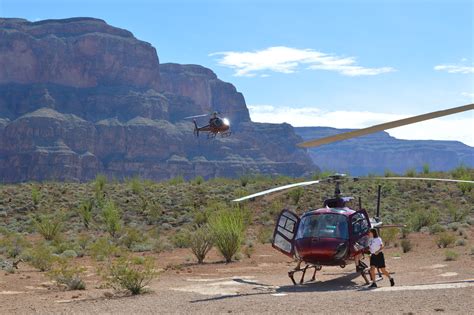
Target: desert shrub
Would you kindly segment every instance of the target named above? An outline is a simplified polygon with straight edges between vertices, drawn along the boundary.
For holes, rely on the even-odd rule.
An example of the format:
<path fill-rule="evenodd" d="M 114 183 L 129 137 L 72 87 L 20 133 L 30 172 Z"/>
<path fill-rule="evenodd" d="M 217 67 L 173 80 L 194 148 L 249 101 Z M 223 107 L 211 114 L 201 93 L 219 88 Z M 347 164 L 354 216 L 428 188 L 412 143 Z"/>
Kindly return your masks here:
<path fill-rule="evenodd" d="M 409 227 L 403 227 L 401 230 L 401 237 L 402 239 L 406 239 L 410 233 L 411 232 Z"/>
<path fill-rule="evenodd" d="M 94 182 L 94 189 L 96 193 L 101 192 L 103 192 L 106 184 L 107 183 L 107 179 L 105 175 L 101 174 L 98 174 L 95 179 Z"/>
<path fill-rule="evenodd" d="M 80 205 L 77 210 L 77 212 L 83 223 L 85 228 L 89 229 L 91 221 L 92 221 L 93 213 L 94 202 L 93 199 L 88 199 L 83 201 Z"/>
<path fill-rule="evenodd" d="M 10 258 L 15 258 L 19 256 L 25 249 L 31 246 L 29 242 L 21 234 L 14 232 L 6 232 L 4 236 L 0 240 L 0 253 L 4 254 Z"/>
<path fill-rule="evenodd" d="M 423 163 L 423 174 L 429 174 L 430 172 L 430 168 L 429 164 L 425 163 L 424 165 Z"/>
<path fill-rule="evenodd" d="M 128 181 L 128 184 L 129 188 L 134 194 L 139 195 L 143 192 L 144 189 L 142 180 L 137 176 L 134 177 Z"/>
<path fill-rule="evenodd" d="M 190 245 L 190 234 L 189 230 L 185 229 L 181 229 L 181 230 L 174 234 L 171 238 L 171 240 L 174 246 L 178 248 L 188 248 Z"/>
<path fill-rule="evenodd" d="M 397 238 L 398 234 L 398 228 L 385 228 L 381 229 L 381 237 L 387 246 L 394 242 Z"/>
<path fill-rule="evenodd" d="M 273 227 L 263 227 L 261 228 L 260 228 L 258 233 L 257 236 L 257 241 L 262 244 L 272 243 L 273 235 L 274 230 Z"/>
<path fill-rule="evenodd" d="M 454 243 L 456 239 L 454 235 L 450 233 L 446 232 L 441 232 L 443 233 L 440 233 L 436 241 L 437 246 L 440 248 L 445 248 L 453 244 L 455 244 Z"/>
<path fill-rule="evenodd" d="M 111 264 L 109 268 L 109 271 L 106 275 L 107 282 L 116 290 L 127 290 L 133 295 L 135 295 L 143 293 L 145 288 L 153 279 L 157 277 L 158 273 L 155 271 L 154 266 L 153 258 L 147 256 L 143 261 L 137 262 L 136 260 L 123 257 L 118 259 Z"/>
<path fill-rule="evenodd" d="M 240 184 L 242 187 L 246 187 L 248 183 L 249 183 L 251 179 L 251 175 L 246 174 L 248 175 L 243 175 L 239 177 Z"/>
<path fill-rule="evenodd" d="M 185 181 L 183 176 L 176 176 L 176 177 L 169 179 L 168 182 L 169 185 L 173 186 L 184 183 Z"/>
<path fill-rule="evenodd" d="M 135 245 L 146 241 L 146 238 L 144 234 L 136 228 L 129 227 L 125 229 L 124 233 L 121 237 L 120 239 L 120 243 L 127 248 L 130 249 Z"/>
<path fill-rule="evenodd" d="M 199 264 L 203 263 L 204 260 L 207 254 L 211 249 L 213 245 L 213 236 L 208 226 L 204 225 L 196 228 L 195 230 L 190 233 L 189 244 L 191 250 L 194 255 L 198 261 Z"/>
<path fill-rule="evenodd" d="M 466 244 L 466 243 L 465 239 L 458 239 L 457 241 L 456 239 L 455 246 L 465 246 Z"/>
<path fill-rule="evenodd" d="M 417 172 L 416 171 L 416 170 L 412 168 L 407 170 L 406 171 L 405 176 L 408 177 L 415 177 Z"/>
<path fill-rule="evenodd" d="M 211 231 L 213 235 L 215 244 L 219 251 L 224 257 L 227 262 L 231 262 L 233 257 L 239 250 L 242 242 L 244 238 L 246 225 L 245 224 L 245 219 L 243 211 L 240 209 L 223 209 L 211 217 L 209 221 Z"/>
<path fill-rule="evenodd" d="M 75 250 L 71 249 L 69 249 L 64 251 L 63 251 L 61 255 L 62 257 L 67 258 L 76 258 L 78 255 Z"/>
<path fill-rule="evenodd" d="M 63 226 L 63 219 L 62 215 L 39 215 L 33 218 L 33 223 L 35 227 L 37 232 L 43 236 L 45 240 L 53 240 L 58 237 L 60 233 Z"/>
<path fill-rule="evenodd" d="M 434 211 L 430 211 L 425 209 L 416 209 L 412 214 L 409 220 L 411 228 L 415 231 L 419 231 L 423 227 L 429 227 L 438 221 L 438 213 Z"/>
<path fill-rule="evenodd" d="M 253 255 L 255 251 L 255 247 L 253 242 L 251 241 L 247 241 L 245 247 L 244 245 L 243 251 L 244 255 L 246 255 L 249 259 Z"/>
<path fill-rule="evenodd" d="M 456 252 L 451 250 L 446 250 L 445 255 L 445 260 L 448 261 L 452 261 L 457 260 L 457 259 L 459 256 L 460 255 Z"/>
<path fill-rule="evenodd" d="M 94 259 L 98 261 L 102 261 L 112 256 L 119 256 L 121 253 L 119 248 L 115 245 L 106 237 L 99 237 L 94 243 L 90 244 L 88 250 L 90 254 Z"/>
<path fill-rule="evenodd" d="M 450 222 L 456 223 L 457 222 L 462 222 L 466 219 L 469 214 L 469 209 L 463 209 L 458 207 L 460 206 L 457 205 L 449 204 L 445 206 L 447 210 L 447 212 L 449 216 Z"/>
<path fill-rule="evenodd" d="M 33 186 L 31 189 L 31 198 L 34 205 L 37 206 L 39 203 L 41 199 L 41 193 L 38 187 L 37 186 Z"/>
<path fill-rule="evenodd" d="M 41 243 L 36 245 L 29 250 L 25 256 L 25 260 L 29 262 L 33 267 L 38 269 L 41 271 L 47 271 L 51 270 L 53 263 L 56 261 L 57 257 L 53 255 L 52 249 L 46 243 Z"/>
<path fill-rule="evenodd" d="M 114 202 L 110 200 L 106 202 L 102 211 L 102 217 L 105 224 L 106 231 L 114 238 L 119 235 L 118 234 L 122 227 L 120 211 Z"/>
<path fill-rule="evenodd" d="M 200 185 L 204 183 L 205 181 L 203 177 L 202 176 L 198 176 L 194 178 L 193 183 L 193 184 L 197 185 Z"/>
<path fill-rule="evenodd" d="M 148 205 L 145 212 L 146 218 L 148 223 L 151 224 L 155 224 L 159 222 L 162 217 L 163 212 L 164 214 L 164 209 L 162 205 L 157 201 L 151 201 Z"/>
<path fill-rule="evenodd" d="M 433 225 L 430 228 L 430 233 L 433 234 L 437 234 L 441 232 L 445 232 L 446 231 L 445 226 L 444 228 L 441 224 L 437 223 Z"/>
<path fill-rule="evenodd" d="M 454 231 L 452 232 L 456 232 L 459 228 L 460 224 L 457 222 L 453 222 L 449 224 L 448 225 L 448 229 Z"/>
<path fill-rule="evenodd" d="M 408 239 L 402 239 L 400 244 L 402 248 L 403 253 L 407 253 L 407 252 L 411 251 L 412 247 L 411 241 Z"/>
<path fill-rule="evenodd" d="M 69 290 L 84 290 L 86 286 L 82 278 L 87 268 L 83 267 L 75 266 L 70 259 L 63 258 L 57 260 L 53 265 L 50 272 L 48 273 L 51 279 L 57 282 L 58 285 L 63 285 Z"/>
<path fill-rule="evenodd" d="M 297 189 L 290 190 L 288 194 L 295 205 L 297 205 L 299 201 L 303 195 L 304 194 L 304 190 L 301 188 L 295 188 Z"/>
<path fill-rule="evenodd" d="M 213 212 L 214 211 L 210 208 L 207 208 L 203 209 L 197 209 L 193 210 L 193 223 L 198 226 L 202 226 L 207 224 L 209 219 L 209 218 Z"/>

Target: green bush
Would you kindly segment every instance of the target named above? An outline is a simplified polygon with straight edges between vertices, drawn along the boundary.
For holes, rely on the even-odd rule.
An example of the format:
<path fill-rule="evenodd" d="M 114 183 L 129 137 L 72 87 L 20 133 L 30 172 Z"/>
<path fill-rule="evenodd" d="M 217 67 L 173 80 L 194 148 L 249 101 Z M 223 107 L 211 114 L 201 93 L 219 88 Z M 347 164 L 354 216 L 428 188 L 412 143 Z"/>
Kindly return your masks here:
<path fill-rule="evenodd" d="M 248 257 L 246 258 L 251 258 L 255 251 L 255 247 L 253 242 L 251 241 L 247 241 L 245 247 L 243 249 L 243 253 Z"/>
<path fill-rule="evenodd" d="M 458 239 L 457 241 L 456 239 L 455 246 L 465 246 L 466 244 L 466 243 L 465 239 Z"/>
<path fill-rule="evenodd" d="M 406 171 L 405 176 L 408 177 L 415 177 L 417 172 L 416 171 L 416 170 L 412 168 L 407 170 Z"/>
<path fill-rule="evenodd" d="M 49 275 L 52 280 L 56 281 L 58 285 L 63 285 L 69 290 L 84 290 L 86 287 L 85 283 L 82 278 L 83 274 L 85 273 L 86 269 L 85 267 L 79 267 L 74 265 L 70 259 L 59 259 L 54 263 Z"/>
<path fill-rule="evenodd" d="M 129 227 L 127 228 L 126 228 L 124 233 L 120 239 L 120 243 L 127 248 L 130 249 L 135 245 L 137 244 L 146 242 L 146 236 L 139 230 L 135 228 Z"/>
<path fill-rule="evenodd" d="M 433 225 L 430 228 L 430 233 L 433 234 L 437 234 L 443 232 L 445 232 L 446 231 L 445 226 L 444 228 L 441 224 L 437 223 Z"/>
<path fill-rule="evenodd" d="M 105 224 L 106 231 L 114 238 L 117 237 L 122 227 L 120 211 L 114 202 L 110 200 L 106 202 L 102 211 L 102 217 Z"/>
<path fill-rule="evenodd" d="M 94 189 L 96 193 L 103 192 L 106 184 L 107 182 L 107 180 L 106 176 L 102 174 L 98 174 L 95 179 L 94 184 Z"/>
<path fill-rule="evenodd" d="M 383 240 L 386 246 L 388 246 L 396 240 L 398 235 L 398 228 L 384 228 L 382 229 L 381 230 L 381 237 Z"/>
<path fill-rule="evenodd" d="M 38 233 L 39 233 L 43 236 L 45 240 L 53 240 L 58 237 L 60 233 L 63 226 L 63 219 L 62 215 L 39 215 L 33 218 L 33 223 Z"/>
<path fill-rule="evenodd" d="M 200 185 L 204 183 L 205 181 L 203 177 L 202 176 L 198 176 L 194 178 L 193 183 L 193 184 L 197 185 Z"/>
<path fill-rule="evenodd" d="M 31 245 L 21 234 L 14 232 L 6 232 L 4 236 L 0 240 L 0 253 L 6 254 L 7 257 L 11 258 L 15 258 L 21 255 L 21 254 L 25 249 L 30 247 Z"/>
<path fill-rule="evenodd" d="M 423 174 L 425 174 L 425 175 L 430 173 L 430 168 L 429 164 L 425 163 L 423 166 Z"/>
<path fill-rule="evenodd" d="M 429 227 L 437 222 L 439 216 L 437 212 L 424 209 L 416 209 L 412 214 L 409 220 L 410 220 L 410 225 L 413 231 L 419 231 L 423 227 Z"/>
<path fill-rule="evenodd" d="M 190 233 L 189 243 L 191 251 L 197 259 L 199 264 L 203 263 L 204 260 L 207 254 L 211 249 L 213 245 L 213 236 L 208 226 L 204 225 L 196 228 L 195 230 Z"/>
<path fill-rule="evenodd" d="M 128 185 L 132 192 L 137 195 L 141 195 L 143 193 L 144 189 L 142 180 L 137 176 L 134 177 L 128 181 Z"/>
<path fill-rule="evenodd" d="M 185 229 L 183 229 L 175 233 L 171 238 L 171 240 L 174 246 L 178 248 L 188 248 L 190 245 L 190 234 L 189 230 Z"/>
<path fill-rule="evenodd" d="M 262 244 L 272 243 L 274 229 L 273 227 L 261 227 L 257 235 L 257 241 Z"/>
<path fill-rule="evenodd" d="M 94 259 L 98 261 L 102 261 L 112 256 L 120 256 L 121 254 L 120 249 L 116 246 L 106 237 L 99 237 L 94 243 L 90 244 L 88 250 L 90 254 Z"/>
<path fill-rule="evenodd" d="M 403 253 L 407 253 L 407 252 L 411 251 L 412 247 L 411 241 L 408 239 L 402 239 L 400 244 L 402 248 Z"/>
<path fill-rule="evenodd" d="M 78 208 L 77 212 L 81 219 L 86 229 L 89 229 L 91 221 L 92 221 L 93 213 L 94 201 L 93 199 L 89 199 L 83 201 Z"/>
<path fill-rule="evenodd" d="M 31 189 L 31 198 L 34 205 L 37 206 L 39 203 L 41 199 L 41 193 L 38 187 L 37 186 L 33 186 Z"/>
<path fill-rule="evenodd" d="M 219 251 L 224 257 L 227 262 L 231 262 L 233 257 L 239 250 L 244 237 L 246 228 L 244 214 L 241 209 L 223 209 L 211 217 L 209 221 L 211 231 L 213 235 L 215 244 Z"/>
<path fill-rule="evenodd" d="M 41 243 L 36 245 L 29 250 L 25 256 L 25 260 L 29 262 L 33 267 L 38 269 L 41 271 L 47 271 L 51 270 L 53 264 L 57 259 L 57 257 L 53 255 L 52 249 L 45 243 Z"/>
<path fill-rule="evenodd" d="M 300 187 L 289 191 L 288 195 L 289 195 L 295 205 L 298 205 L 298 203 L 303 195 L 304 194 L 304 190 Z"/>
<path fill-rule="evenodd" d="M 455 244 L 454 243 L 456 239 L 454 235 L 448 232 L 444 232 L 440 233 L 436 241 L 437 246 L 440 248 L 445 248 L 453 244 Z"/>
<path fill-rule="evenodd" d="M 116 290 L 127 290 L 133 295 L 135 295 L 143 293 L 145 288 L 158 274 L 154 268 L 154 263 L 152 257 L 147 257 L 142 261 L 138 261 L 134 259 L 122 258 L 118 259 L 110 265 L 109 270 L 106 276 L 106 279 L 111 286 Z"/>
<path fill-rule="evenodd" d="M 457 252 L 449 250 L 446 250 L 445 255 L 445 260 L 448 261 L 453 261 L 458 259 L 459 255 Z"/>

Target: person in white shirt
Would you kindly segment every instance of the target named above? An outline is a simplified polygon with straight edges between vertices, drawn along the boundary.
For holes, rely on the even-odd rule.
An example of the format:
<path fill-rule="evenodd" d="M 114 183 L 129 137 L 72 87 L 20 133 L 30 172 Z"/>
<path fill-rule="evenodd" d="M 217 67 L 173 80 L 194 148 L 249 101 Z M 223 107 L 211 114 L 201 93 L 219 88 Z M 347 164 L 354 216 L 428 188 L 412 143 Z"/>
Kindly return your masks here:
<path fill-rule="evenodd" d="M 378 268 L 382 271 L 381 272 L 389 278 L 391 286 L 395 285 L 394 279 L 390 275 L 386 268 L 384 256 L 382 251 L 384 247 L 382 239 L 380 238 L 376 229 L 372 228 L 369 232 L 369 249 L 371 254 L 370 259 L 370 274 L 372 282 L 370 288 L 376 288 L 377 286 L 375 279 L 375 269 Z"/>

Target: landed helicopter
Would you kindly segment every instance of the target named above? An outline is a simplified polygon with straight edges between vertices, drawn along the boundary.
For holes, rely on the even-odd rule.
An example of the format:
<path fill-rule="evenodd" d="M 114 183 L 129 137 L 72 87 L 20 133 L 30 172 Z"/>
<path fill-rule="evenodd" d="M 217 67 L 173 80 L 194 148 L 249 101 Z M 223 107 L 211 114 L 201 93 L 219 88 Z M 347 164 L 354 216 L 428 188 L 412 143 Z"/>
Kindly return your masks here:
<path fill-rule="evenodd" d="M 218 117 L 219 112 L 214 112 L 211 114 L 205 114 L 186 117 L 184 119 L 193 119 L 194 127 L 194 136 L 199 137 L 199 132 L 208 132 L 207 137 L 209 139 L 214 138 L 218 135 L 221 135 L 221 137 L 227 137 L 231 135 L 230 125 L 230 121 L 226 118 L 222 118 Z M 206 117 L 210 115 L 209 124 L 199 127 L 197 123 L 196 118 L 202 117 Z"/>
<path fill-rule="evenodd" d="M 376 217 L 370 218 L 366 210 L 362 208 L 360 197 L 357 210 L 349 208 L 346 204 L 354 198 L 341 196 L 340 185 L 346 176 L 342 174 L 336 174 L 325 180 L 309 181 L 291 184 L 274 188 L 233 200 L 235 202 L 239 202 L 270 194 L 284 191 L 290 189 L 323 183 L 324 181 L 336 183 L 334 197 L 324 201 L 323 207 L 318 209 L 310 209 L 300 216 L 287 209 L 282 210 L 278 218 L 274 231 L 272 245 L 275 249 L 297 261 L 296 267 L 287 274 L 295 285 L 294 273 L 303 272 L 299 284 L 303 283 L 306 272 L 310 269 L 314 269 L 311 281 L 315 280 L 316 272 L 321 270 L 323 266 L 339 266 L 343 268 L 354 261 L 358 261 L 356 269 L 368 284 L 367 273 L 367 265 L 360 260 L 368 248 L 368 233 L 370 228 L 390 227 L 382 224 L 380 217 L 380 201 L 381 185 L 378 189 Z M 420 115 L 365 128 L 320 139 L 310 140 L 300 144 L 300 147 L 308 148 L 365 135 L 384 130 L 474 109 L 474 104 L 467 105 Z M 436 178 L 392 177 L 375 177 L 371 179 L 388 180 L 413 180 L 467 183 L 474 184 L 471 180 L 442 179 Z M 306 265 L 302 268 L 302 263 Z"/>

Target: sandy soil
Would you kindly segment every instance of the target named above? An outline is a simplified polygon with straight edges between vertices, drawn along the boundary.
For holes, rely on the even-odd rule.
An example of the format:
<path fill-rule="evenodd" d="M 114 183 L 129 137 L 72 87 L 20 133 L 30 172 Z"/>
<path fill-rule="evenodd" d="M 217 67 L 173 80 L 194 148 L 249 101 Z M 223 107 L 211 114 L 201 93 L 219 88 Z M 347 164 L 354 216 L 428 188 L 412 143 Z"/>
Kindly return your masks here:
<path fill-rule="evenodd" d="M 87 291 L 61 291 L 44 275 L 24 263 L 15 275 L 0 273 L 0 314 L 61 314 L 95 314 L 192 313 L 196 314 L 235 313 L 332 313 L 374 314 L 381 312 L 391 314 L 431 314 L 440 312 L 466 314 L 474 310 L 474 256 L 470 255 L 472 245 L 470 241 L 474 235 L 471 230 L 467 246 L 451 248 L 460 255 L 457 261 L 445 261 L 444 249 L 438 249 L 431 235 L 415 234 L 410 236 L 415 246 L 411 252 L 402 255 L 400 248 L 389 247 L 385 252 L 388 267 L 396 280 L 396 287 L 390 287 L 387 279 L 378 282 L 380 288 L 368 290 L 362 278 L 354 273 L 354 266 L 350 265 L 343 269 L 336 267 L 327 267 L 318 273 L 316 281 L 293 287 L 286 273 L 294 264 L 290 259 L 274 250 L 268 245 L 259 245 L 253 256 L 231 264 L 224 264 L 216 252 L 212 252 L 206 264 L 198 265 L 192 263 L 192 256 L 188 250 L 182 249 L 157 255 L 157 266 L 166 270 L 150 286 L 150 293 L 139 296 L 124 296 L 102 286 L 100 279 L 95 273 L 94 263 L 85 257 L 80 263 L 89 268 L 86 279 Z"/>

